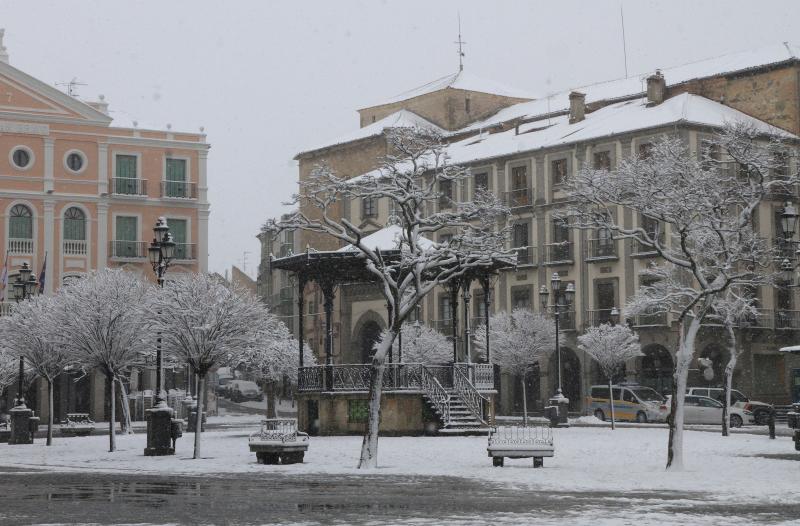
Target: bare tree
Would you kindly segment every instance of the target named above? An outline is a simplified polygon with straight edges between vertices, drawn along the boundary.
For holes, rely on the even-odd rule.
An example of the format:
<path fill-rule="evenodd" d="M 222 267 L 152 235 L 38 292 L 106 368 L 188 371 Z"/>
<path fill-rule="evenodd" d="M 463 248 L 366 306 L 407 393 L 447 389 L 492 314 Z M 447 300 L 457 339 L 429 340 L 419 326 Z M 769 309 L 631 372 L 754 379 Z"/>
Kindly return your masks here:
<path fill-rule="evenodd" d="M 771 252 L 753 231 L 753 213 L 770 192 L 784 190 L 797 182 L 797 177 L 787 173 L 788 145 L 747 125 L 735 124 L 715 135 L 699 153 L 692 152 L 682 138 L 669 136 L 655 143 L 646 155 L 621 160 L 615 170 L 582 169 L 570 184 L 571 210 L 576 228 L 606 230 L 616 239 L 630 239 L 658 255 L 662 264 L 647 271 L 658 282 L 641 288 L 626 308 L 626 315 L 671 311 L 677 318 L 680 338 L 673 381 L 667 468 L 683 469 L 683 405 L 689 368 L 695 352 L 695 339 L 703 319 L 713 306 L 714 298 L 733 285 L 751 283 L 770 268 Z M 617 221 L 625 208 L 640 217 L 638 225 Z M 783 133 L 773 127 L 766 132 Z"/>
<path fill-rule="evenodd" d="M 202 416 L 207 373 L 216 366 L 239 363 L 248 350 L 259 345 L 259 339 L 264 337 L 262 330 L 269 315 L 267 308 L 251 294 L 240 288 L 226 284 L 209 275 L 197 274 L 167 282 L 163 288 L 154 289 L 147 301 L 149 315 L 147 321 L 155 333 L 160 331 L 165 351 L 171 353 L 176 363 L 188 363 L 199 377 L 197 414 L 199 420 Z M 194 458 L 200 458 L 202 426 L 198 424 L 195 431 Z"/>
<path fill-rule="evenodd" d="M 523 395 L 523 421 L 527 426 L 527 388 L 525 382 L 526 372 L 543 357 L 553 352 L 555 348 L 556 333 L 554 324 L 551 319 L 527 309 L 515 309 L 511 312 L 502 311 L 489 317 L 490 345 L 492 361 L 498 364 L 503 371 L 520 378 Z M 486 325 L 481 325 L 475 331 L 475 346 L 485 353 Z"/>
<path fill-rule="evenodd" d="M 611 414 L 611 429 L 615 429 L 613 382 L 615 377 L 620 373 L 628 360 L 642 355 L 638 337 L 631 329 L 624 325 L 616 325 L 604 324 L 588 329 L 584 334 L 578 337 L 578 348 L 585 352 L 595 360 L 606 378 L 608 383 Z"/>
<path fill-rule="evenodd" d="M 395 359 L 408 363 L 442 364 L 452 361 L 452 344 L 445 335 L 435 329 L 417 322 L 403 324 L 398 338 L 396 338 L 393 347 Z M 388 331 L 383 331 L 380 338 L 375 345 L 376 350 L 388 335 Z"/>
<path fill-rule="evenodd" d="M 84 370 L 100 369 L 105 375 L 110 387 L 109 450 L 115 452 L 116 386 L 133 368 L 144 366 L 146 353 L 154 348 L 154 340 L 148 339 L 148 334 L 143 328 L 142 304 L 151 285 L 134 274 L 123 270 L 104 269 L 93 273 L 62 288 L 60 293 L 62 310 L 57 317 L 60 333 L 60 339 L 74 359 Z"/>
<path fill-rule="evenodd" d="M 5 389 L 10 386 L 18 379 L 18 362 L 19 356 L 14 356 L 11 349 L 4 345 L 0 346 L 0 396 L 4 391 Z"/>
<path fill-rule="evenodd" d="M 373 356 L 370 380 L 368 424 L 362 445 L 359 468 L 377 467 L 378 439 L 383 373 L 388 352 L 408 316 L 427 294 L 475 267 L 489 264 L 495 256 L 509 255 L 502 250 L 507 235 L 505 224 L 509 211 L 491 194 L 480 191 L 472 202 L 456 203 L 445 189 L 455 187 L 469 175 L 466 169 L 449 163 L 444 138 L 434 131 L 418 128 L 395 128 L 387 132 L 389 154 L 380 161 L 380 168 L 374 172 L 348 180 L 325 166 L 317 166 L 301 186 L 293 204 L 302 204 L 301 210 L 279 223 L 277 227 L 324 233 L 351 247 L 363 257 L 366 268 L 376 280 L 390 311 L 387 334 Z M 338 201 L 387 200 L 396 214 L 394 218 L 402 233 L 396 250 L 389 254 L 364 243 L 367 232 L 344 217 L 338 216 Z M 453 236 L 446 242 L 432 243 L 424 237 L 445 230 Z M 274 223 L 264 226 L 274 228 Z"/>

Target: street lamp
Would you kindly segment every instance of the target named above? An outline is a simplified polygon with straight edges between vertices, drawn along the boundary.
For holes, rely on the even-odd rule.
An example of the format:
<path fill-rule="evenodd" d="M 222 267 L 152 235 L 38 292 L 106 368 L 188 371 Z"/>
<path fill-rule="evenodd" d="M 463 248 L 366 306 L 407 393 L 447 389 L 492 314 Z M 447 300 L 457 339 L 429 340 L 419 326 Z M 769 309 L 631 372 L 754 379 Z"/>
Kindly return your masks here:
<path fill-rule="evenodd" d="M 783 211 L 781 214 L 781 225 L 783 232 L 784 240 L 789 241 L 793 238 L 797 225 L 799 214 L 794 206 L 787 201 L 784 206 Z"/>
<path fill-rule="evenodd" d="M 553 273 L 551 280 L 551 288 L 553 299 L 552 306 L 548 302 L 551 293 L 544 284 L 541 286 L 539 292 L 542 309 L 546 311 L 551 307 L 554 314 L 556 334 L 555 341 L 557 362 L 558 386 L 556 393 L 556 398 L 563 398 L 561 357 L 559 341 L 559 325 L 561 310 L 569 307 L 573 301 L 575 290 L 573 283 L 567 284 L 566 288 L 562 288 L 561 278 L 558 273 Z"/>
<path fill-rule="evenodd" d="M 157 278 L 157 282 L 160 287 L 163 287 L 164 281 L 164 275 L 169 267 L 174 255 L 175 245 L 165 217 L 159 217 L 153 229 L 154 237 L 148 248 L 148 257 Z M 162 344 L 160 332 L 157 339 L 156 372 L 156 382 L 155 405 L 163 407 L 166 403 L 162 394 L 162 371 L 163 367 L 162 354 Z"/>
<path fill-rule="evenodd" d="M 619 309 L 615 306 L 611 308 L 610 315 L 610 321 L 612 326 L 615 326 L 618 322 L 619 324 L 620 317 L 620 313 Z"/>
<path fill-rule="evenodd" d="M 37 293 L 39 285 L 38 281 L 33 274 L 28 262 L 23 262 L 23 266 L 19 269 L 17 278 L 13 284 L 13 290 L 15 301 L 20 302 Z M 18 396 L 16 402 L 16 406 L 22 408 L 25 404 L 23 389 L 24 377 L 24 357 L 20 355 L 19 362 L 18 385 Z"/>

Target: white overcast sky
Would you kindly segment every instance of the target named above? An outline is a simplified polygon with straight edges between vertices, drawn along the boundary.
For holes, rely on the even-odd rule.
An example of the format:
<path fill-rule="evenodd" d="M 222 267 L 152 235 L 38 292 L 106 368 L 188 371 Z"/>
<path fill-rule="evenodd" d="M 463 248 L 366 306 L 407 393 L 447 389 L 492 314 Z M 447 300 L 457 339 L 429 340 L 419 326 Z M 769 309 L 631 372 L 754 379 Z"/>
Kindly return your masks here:
<path fill-rule="evenodd" d="M 764 45 L 800 41 L 800 1 L 654 1 L 632 0 L 563 1 L 323 0 L 314 1 L 152 0 L 130 1 L 0 0 L 0 20 L 12 65 L 50 84 L 76 78 L 87 84 L 78 91 L 83 99 L 104 93 L 112 111 L 124 111 L 131 120 L 193 132 L 204 125 L 212 147 L 209 158 L 210 238 L 210 269 L 221 272 L 233 264 L 240 266 L 246 250 L 248 274 L 255 275 L 260 245 L 254 237 L 265 219 L 282 213 L 281 203 L 296 189 L 297 169 L 292 157 L 306 146 L 318 144 L 359 127 L 356 109 L 456 71 L 457 16 L 460 12 L 466 54 L 464 66 L 476 75 L 539 94 L 624 76 L 620 15 L 620 4 L 624 9 L 629 73 L 635 73 Z"/>

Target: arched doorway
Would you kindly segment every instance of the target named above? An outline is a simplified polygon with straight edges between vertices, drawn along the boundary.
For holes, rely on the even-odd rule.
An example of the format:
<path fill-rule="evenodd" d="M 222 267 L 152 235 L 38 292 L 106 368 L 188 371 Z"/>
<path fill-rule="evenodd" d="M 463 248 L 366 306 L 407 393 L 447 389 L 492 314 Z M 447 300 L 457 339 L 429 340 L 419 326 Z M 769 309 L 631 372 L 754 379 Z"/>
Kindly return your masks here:
<path fill-rule="evenodd" d="M 359 335 L 358 340 L 361 351 L 361 355 L 362 363 L 370 363 L 374 352 L 374 346 L 381 336 L 382 330 L 381 326 L 376 322 L 372 320 L 368 320 L 362 326 Z"/>
<path fill-rule="evenodd" d="M 674 366 L 673 360 L 669 351 L 661 345 L 654 344 L 646 347 L 642 351 L 644 355 L 641 359 L 640 376 L 639 383 L 644 386 L 650 387 L 663 394 L 667 394 L 671 392 L 672 386 L 672 377 Z"/>
<path fill-rule="evenodd" d="M 563 395 L 569 399 L 569 411 L 579 411 L 582 405 L 581 384 L 581 365 L 579 359 L 574 351 L 565 347 L 561 347 L 561 365 L 562 391 Z M 558 386 L 558 357 L 554 354 L 550 359 L 550 374 L 553 395 Z"/>

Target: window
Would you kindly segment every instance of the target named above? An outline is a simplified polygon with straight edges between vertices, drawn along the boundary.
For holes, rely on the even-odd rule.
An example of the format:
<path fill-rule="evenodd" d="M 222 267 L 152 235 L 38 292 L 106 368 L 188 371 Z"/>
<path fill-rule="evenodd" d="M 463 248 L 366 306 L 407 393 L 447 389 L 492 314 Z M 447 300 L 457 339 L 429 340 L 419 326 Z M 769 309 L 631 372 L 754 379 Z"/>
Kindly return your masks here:
<path fill-rule="evenodd" d="M 143 257 L 144 254 L 138 254 L 138 218 L 134 216 L 116 216 L 116 233 L 112 256 L 121 257 Z"/>
<path fill-rule="evenodd" d="M 165 197 L 190 197 L 186 174 L 186 160 L 182 159 L 166 158 L 166 168 Z"/>
<path fill-rule="evenodd" d="M 116 176 L 114 192 L 118 194 L 131 195 L 137 195 L 137 157 L 133 155 L 116 155 Z"/>
<path fill-rule="evenodd" d="M 689 406 L 698 406 L 700 405 L 699 400 L 700 399 L 694 396 L 686 396 L 685 398 L 684 405 Z"/>
<path fill-rule="evenodd" d="M 513 310 L 519 308 L 524 309 L 530 309 L 532 305 L 531 300 L 531 292 L 530 287 L 525 286 L 523 287 L 516 287 L 511 289 L 511 306 Z"/>
<path fill-rule="evenodd" d="M 362 219 L 367 218 L 373 218 L 377 216 L 377 199 L 373 197 L 362 197 L 361 202 Z"/>
<path fill-rule="evenodd" d="M 479 189 L 484 191 L 488 191 L 489 187 L 488 178 L 488 173 L 483 172 L 475 174 L 474 179 L 474 184 L 475 192 L 477 193 Z"/>
<path fill-rule="evenodd" d="M 356 423 L 360 424 L 367 423 L 368 419 L 368 400 L 362 399 L 357 399 L 355 400 L 348 400 L 348 423 Z"/>
<path fill-rule="evenodd" d="M 595 170 L 611 170 L 611 151 L 600 151 L 593 154 L 593 165 Z"/>
<path fill-rule="evenodd" d="M 509 202 L 512 207 L 528 206 L 530 204 L 529 190 L 526 165 L 511 167 L 511 189 Z"/>
<path fill-rule="evenodd" d="M 74 173 L 78 173 L 82 172 L 85 167 L 86 163 L 85 157 L 83 153 L 76 150 L 72 150 L 67 153 L 64 159 L 64 162 L 66 169 Z"/>
<path fill-rule="evenodd" d="M 663 244 L 664 236 L 660 230 L 659 220 L 643 215 L 640 218 L 640 225 L 650 238 L 655 239 L 657 235 L 659 239 Z"/>
<path fill-rule="evenodd" d="M 33 156 L 32 152 L 28 147 L 20 146 L 15 148 L 12 152 L 11 157 L 12 162 L 17 168 L 22 169 L 28 169 L 32 164 Z"/>
<path fill-rule="evenodd" d="M 623 401 L 627 402 L 631 402 L 633 403 L 637 402 L 636 398 L 634 397 L 633 393 L 632 393 L 626 389 L 626 390 L 623 391 Z"/>
<path fill-rule="evenodd" d="M 638 157 L 641 159 L 646 159 L 650 158 L 652 154 L 652 150 L 653 146 L 652 143 L 642 143 L 638 145 Z"/>
<path fill-rule="evenodd" d="M 451 206 L 453 199 L 453 184 L 452 180 L 440 180 L 439 183 L 439 203 L 440 207 L 447 207 Z"/>
<path fill-rule="evenodd" d="M 567 177 L 567 159 L 559 159 L 551 161 L 551 171 L 552 183 L 554 186 L 561 185 L 566 183 Z"/>
<path fill-rule="evenodd" d="M 176 244 L 174 254 L 175 259 L 187 259 L 190 255 L 188 251 L 187 238 L 187 220 L 183 219 L 176 219 L 168 218 L 167 222 L 174 241 Z"/>
<path fill-rule="evenodd" d="M 10 212 L 9 225 L 9 237 L 13 239 L 33 239 L 33 215 L 30 209 L 25 205 L 19 204 L 12 207 Z"/>
<path fill-rule="evenodd" d="M 517 250 L 517 263 L 521 265 L 530 264 L 530 254 L 528 253 L 529 239 L 529 225 L 526 223 L 518 223 L 513 225 L 512 232 L 512 248 L 518 248 L 521 250 Z"/>
<path fill-rule="evenodd" d="M 610 317 L 611 309 L 616 306 L 616 294 L 614 282 L 607 282 L 597 282 L 595 285 L 596 302 L 600 323 L 606 323 L 610 321 Z"/>
<path fill-rule="evenodd" d="M 469 113 L 471 109 L 471 102 L 469 97 L 466 97 L 465 100 L 465 109 L 466 113 Z"/>
<path fill-rule="evenodd" d="M 64 214 L 64 225 L 63 227 L 65 240 L 71 240 L 86 241 L 86 217 L 84 213 L 80 208 L 74 207 L 69 207 Z"/>
<path fill-rule="evenodd" d="M 442 321 L 448 321 L 452 320 L 452 310 L 449 295 L 441 295 L 439 298 L 439 310 Z"/>

